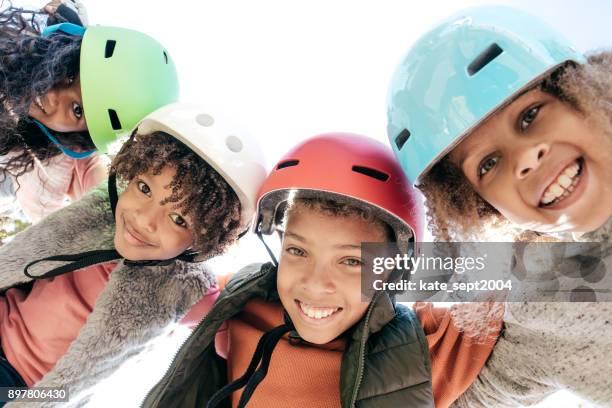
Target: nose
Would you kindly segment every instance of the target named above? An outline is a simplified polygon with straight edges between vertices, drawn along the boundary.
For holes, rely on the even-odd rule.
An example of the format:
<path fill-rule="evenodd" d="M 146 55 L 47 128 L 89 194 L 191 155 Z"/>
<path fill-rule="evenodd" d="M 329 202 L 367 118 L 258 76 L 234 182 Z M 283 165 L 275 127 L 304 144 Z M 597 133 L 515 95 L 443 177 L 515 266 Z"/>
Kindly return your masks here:
<path fill-rule="evenodd" d="M 311 271 L 307 271 L 302 278 L 302 284 L 305 290 L 309 292 L 313 296 L 330 294 L 336 292 L 336 285 L 333 278 L 333 269 L 322 263 L 315 263 Z"/>
<path fill-rule="evenodd" d="M 545 143 L 540 143 L 536 145 L 530 146 L 518 152 L 518 156 L 515 169 L 515 177 L 518 179 L 524 179 L 532 172 L 539 168 L 550 149 L 549 145 Z"/>
<path fill-rule="evenodd" d="M 136 220 L 138 228 L 142 231 L 148 233 L 155 233 L 157 229 L 158 220 L 159 214 L 154 205 L 145 205 L 136 212 Z"/>

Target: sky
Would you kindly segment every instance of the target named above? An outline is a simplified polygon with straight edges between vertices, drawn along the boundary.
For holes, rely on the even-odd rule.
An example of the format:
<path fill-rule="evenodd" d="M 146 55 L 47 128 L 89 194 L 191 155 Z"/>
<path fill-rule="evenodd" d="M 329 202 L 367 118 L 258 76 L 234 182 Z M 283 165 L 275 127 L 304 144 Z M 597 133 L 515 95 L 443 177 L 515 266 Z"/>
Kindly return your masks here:
<path fill-rule="evenodd" d="M 385 108 L 387 86 L 395 67 L 412 42 L 431 25 L 453 12 L 471 5 L 490 3 L 482 1 L 363 1 L 359 0 L 259 1 L 191 1 L 85 0 L 91 24 L 114 25 L 143 31 L 158 39 L 172 55 L 179 71 L 182 101 L 220 109 L 247 128 L 260 142 L 270 167 L 290 148 L 299 141 L 314 135 L 331 131 L 345 131 L 363 134 L 387 143 Z M 612 35 L 612 3 L 601 0 L 566 1 L 540 0 L 496 1 L 531 12 L 562 32 L 582 52 L 606 47 Z M 251 236 L 213 264 L 217 272 L 229 273 L 250 262 L 266 260 L 268 255 Z M 578 406 L 570 396 L 563 394 L 542 406 Z M 39 5 L 45 2 L 16 3 Z"/>
<path fill-rule="evenodd" d="M 433 0 L 424 2 L 410 1 L 313 0 L 305 1 L 145 1 L 85 1 L 91 24 L 115 25 L 140 30 L 154 36 L 170 51 L 179 72 L 182 101 L 219 109 L 238 122 L 259 140 L 270 169 L 296 142 L 321 133 L 335 131 L 355 132 L 375 138 L 386 144 L 386 99 L 388 83 L 395 68 L 412 43 L 433 24 L 458 10 L 475 5 L 493 2 Z M 611 45 L 604 40 L 612 37 L 612 3 L 601 0 L 570 1 L 548 0 L 513 0 L 493 3 L 510 5 L 532 13 L 562 32 L 580 50 L 585 52 Z M 249 236 L 237 249 L 218 262 L 223 263 L 222 272 L 267 258 L 262 246 Z"/>

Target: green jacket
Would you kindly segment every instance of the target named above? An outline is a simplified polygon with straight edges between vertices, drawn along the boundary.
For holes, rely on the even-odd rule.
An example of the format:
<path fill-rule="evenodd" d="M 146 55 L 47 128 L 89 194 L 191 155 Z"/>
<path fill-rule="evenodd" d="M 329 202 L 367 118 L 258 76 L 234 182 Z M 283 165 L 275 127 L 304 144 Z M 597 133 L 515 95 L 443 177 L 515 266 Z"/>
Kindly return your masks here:
<path fill-rule="evenodd" d="M 352 407 L 393 407 L 434 408 L 432 388 L 430 355 L 424 333 L 413 311 L 396 303 L 384 292 L 380 292 L 374 298 L 364 317 L 353 330 L 342 359 L 340 385 L 341 404 L 343 408 Z M 256 297 L 272 302 L 279 301 L 276 285 L 276 269 L 271 263 L 248 266 L 235 275 L 228 284 L 209 313 L 179 350 L 166 374 L 147 396 L 143 404 L 145 408 L 203 408 L 214 393 L 227 383 L 226 361 L 215 353 L 214 338 L 222 323 L 242 311 L 248 301 Z"/>

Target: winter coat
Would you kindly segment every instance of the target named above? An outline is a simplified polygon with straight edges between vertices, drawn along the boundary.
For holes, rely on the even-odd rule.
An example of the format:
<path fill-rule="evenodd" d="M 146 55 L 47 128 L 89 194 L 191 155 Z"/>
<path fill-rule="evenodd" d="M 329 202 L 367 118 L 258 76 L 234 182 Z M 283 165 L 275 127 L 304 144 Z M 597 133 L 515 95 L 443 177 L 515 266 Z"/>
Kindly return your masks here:
<path fill-rule="evenodd" d="M 176 260 L 166 265 L 146 266 L 127 266 L 121 260 L 110 275 L 109 281 L 97 300 L 93 311 L 66 353 L 35 387 L 55 387 L 68 386 L 71 399 L 69 403 L 19 403 L 16 407 L 83 406 L 87 404 L 87 395 L 77 401 L 77 394 L 113 373 L 122 362 L 141 351 L 148 340 L 160 334 L 167 325 L 180 319 L 217 281 L 202 262 L 188 263 Z M 91 250 L 112 249 L 115 224 L 109 202 L 107 188 L 105 183 L 92 191 L 81 200 L 52 214 L 39 223 L 16 235 L 12 241 L 0 248 L 0 291 L 30 281 L 23 273 L 25 265 L 34 260 L 58 254 L 73 254 Z M 44 262 L 29 270 L 32 274 L 39 275 L 58 265 Z"/>
<path fill-rule="evenodd" d="M 408 308 L 397 304 L 383 291 L 375 295 L 365 315 L 352 331 L 342 358 L 340 384 L 341 407 L 390 407 L 407 406 L 415 408 L 434 407 L 431 378 L 431 364 L 428 346 L 423 330 L 414 312 Z M 180 350 L 164 377 L 149 393 L 143 404 L 144 408 L 177 408 L 204 407 L 209 397 L 227 383 L 226 361 L 215 353 L 214 336 L 224 322 L 239 313 L 250 300 L 257 297 L 269 302 L 278 302 L 279 298 L 276 289 L 276 268 L 269 263 L 252 265 L 245 268 L 232 278 L 207 316 L 198 326 Z"/>

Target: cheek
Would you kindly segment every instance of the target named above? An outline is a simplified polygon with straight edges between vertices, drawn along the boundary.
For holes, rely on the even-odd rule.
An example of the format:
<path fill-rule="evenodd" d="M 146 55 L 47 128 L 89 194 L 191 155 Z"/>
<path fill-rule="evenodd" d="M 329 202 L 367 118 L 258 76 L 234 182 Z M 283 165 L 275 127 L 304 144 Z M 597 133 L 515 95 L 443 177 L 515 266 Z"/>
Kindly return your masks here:
<path fill-rule="evenodd" d="M 357 277 L 351 277 L 350 279 L 346 279 L 339 283 L 338 288 L 342 288 L 343 291 L 345 291 L 345 298 L 350 305 L 353 311 L 361 312 L 364 308 L 367 308 L 367 303 L 362 301 L 362 287 L 361 276 Z"/>
<path fill-rule="evenodd" d="M 287 268 L 285 264 L 281 262 L 278 269 L 277 276 L 277 290 L 281 299 L 281 302 L 285 303 L 285 300 L 290 297 L 290 290 L 294 285 L 294 278 Z"/>
<path fill-rule="evenodd" d="M 115 244 L 116 244 L 120 234 L 120 230 L 123 228 L 122 216 L 124 209 L 123 204 L 121 199 L 122 195 L 118 200 L 117 205 L 115 211 Z"/>
<path fill-rule="evenodd" d="M 517 187 L 512 181 L 512 177 L 506 173 L 506 169 L 502 168 L 495 178 L 489 182 L 488 182 L 486 186 L 480 189 L 473 187 L 474 191 L 478 195 L 502 214 L 517 211 L 520 206 L 524 204 L 523 200 Z"/>
<path fill-rule="evenodd" d="M 173 227 L 170 231 L 162 232 L 161 237 L 164 246 L 171 250 L 175 252 L 181 253 L 188 248 L 193 244 L 193 239 L 191 233 L 188 231 L 172 231 Z"/>

